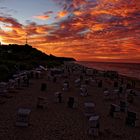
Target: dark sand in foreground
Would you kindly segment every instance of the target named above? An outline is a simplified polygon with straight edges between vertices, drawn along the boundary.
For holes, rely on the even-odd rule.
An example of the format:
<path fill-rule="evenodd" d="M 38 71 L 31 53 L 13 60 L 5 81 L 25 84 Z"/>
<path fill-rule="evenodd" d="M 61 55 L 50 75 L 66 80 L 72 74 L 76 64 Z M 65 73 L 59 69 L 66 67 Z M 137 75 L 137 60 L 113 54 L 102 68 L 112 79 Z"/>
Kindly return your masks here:
<path fill-rule="evenodd" d="M 84 97 L 80 96 L 79 88 L 75 88 L 74 81 L 76 78 L 76 76 L 72 75 L 69 77 L 70 81 L 70 91 L 63 92 L 63 103 L 59 104 L 54 102 L 54 93 L 58 91 L 62 91 L 62 87 L 64 80 L 63 78 L 59 78 L 56 83 L 47 80 L 47 75 L 42 79 L 32 79 L 30 82 L 30 87 L 20 90 L 16 93 L 9 93 L 13 94 L 13 98 L 7 99 L 1 99 L 6 101 L 5 103 L 0 105 L 0 140 L 90 140 L 94 139 L 101 140 L 140 140 L 140 120 L 137 121 L 137 126 L 133 128 L 134 127 L 129 127 L 125 125 L 125 119 L 126 113 L 118 113 L 116 118 L 112 118 L 108 115 L 111 102 L 112 103 L 119 104 L 120 99 L 116 98 L 115 100 L 109 101 L 104 100 L 103 88 L 99 88 L 93 84 L 88 85 L 88 92 L 91 96 Z M 92 100 L 95 104 L 95 109 L 96 113 L 100 115 L 100 135 L 95 138 L 86 134 L 89 127 L 88 120 L 84 114 L 84 102 Z M 21 107 L 26 107 L 31 109 L 30 126 L 26 128 L 20 128 L 15 126 L 17 109 Z M 129 105 L 129 108 L 137 113 L 137 118 L 140 119 L 140 95 L 137 95 L 134 100 L 133 104 Z M 38 96 L 42 96 L 47 98 L 47 109 L 37 109 L 36 106 Z M 78 103 L 77 108 L 71 109 L 67 107 L 67 101 L 69 96 L 73 96 Z M 46 82 L 48 87 L 47 92 L 43 92 L 39 89 L 42 82 Z M 104 81 L 104 85 L 110 87 L 110 84 L 106 84 L 108 83 Z"/>

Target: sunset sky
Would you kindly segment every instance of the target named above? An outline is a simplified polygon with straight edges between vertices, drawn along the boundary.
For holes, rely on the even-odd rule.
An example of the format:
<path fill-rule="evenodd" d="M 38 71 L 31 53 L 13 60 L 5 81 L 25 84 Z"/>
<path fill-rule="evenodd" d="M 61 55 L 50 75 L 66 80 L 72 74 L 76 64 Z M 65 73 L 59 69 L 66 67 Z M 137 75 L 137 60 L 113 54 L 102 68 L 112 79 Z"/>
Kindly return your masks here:
<path fill-rule="evenodd" d="M 34 47 L 48 54 L 52 54 L 58 56 L 74 57 L 78 60 L 98 61 L 133 62 L 140 62 L 140 0 L 0 0 L 0 42 L 7 44 L 9 43 L 20 44 L 25 44 L 26 38 L 26 34 L 28 39 L 28 43 Z"/>

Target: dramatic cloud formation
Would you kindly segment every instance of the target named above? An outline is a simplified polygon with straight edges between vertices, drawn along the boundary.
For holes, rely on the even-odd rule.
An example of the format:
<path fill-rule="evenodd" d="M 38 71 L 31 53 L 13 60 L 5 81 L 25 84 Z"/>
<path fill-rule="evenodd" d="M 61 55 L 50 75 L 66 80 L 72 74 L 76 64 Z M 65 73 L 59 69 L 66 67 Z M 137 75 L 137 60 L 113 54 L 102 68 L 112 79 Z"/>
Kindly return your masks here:
<path fill-rule="evenodd" d="M 28 33 L 29 43 L 43 51 L 47 53 L 52 53 L 59 56 L 67 56 L 74 57 L 79 60 L 86 60 L 109 61 L 133 61 L 135 62 L 140 60 L 140 0 L 52 0 L 61 8 L 59 12 L 49 11 L 34 17 L 43 20 L 47 20 L 55 13 L 54 19 L 58 20 L 51 24 L 45 24 L 41 25 L 35 22 L 31 22 L 26 25 L 20 23 L 14 18 L 0 14 L 0 25 L 2 25 L 0 29 L 1 40 L 6 43 L 24 43 L 26 34 Z"/>

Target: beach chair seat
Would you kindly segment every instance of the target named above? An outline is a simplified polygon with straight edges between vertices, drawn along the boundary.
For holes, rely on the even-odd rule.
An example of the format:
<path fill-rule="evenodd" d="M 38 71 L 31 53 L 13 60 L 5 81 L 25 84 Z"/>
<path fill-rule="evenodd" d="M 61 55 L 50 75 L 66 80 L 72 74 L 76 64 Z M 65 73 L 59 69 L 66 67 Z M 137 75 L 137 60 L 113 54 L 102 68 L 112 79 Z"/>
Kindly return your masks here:
<path fill-rule="evenodd" d="M 30 114 L 31 110 L 27 108 L 19 108 L 17 114 L 16 126 L 22 127 L 26 127 L 29 126 L 29 122 Z"/>
<path fill-rule="evenodd" d="M 84 113 L 86 117 L 95 116 L 95 104 L 92 102 L 85 102 L 84 105 Z"/>
<path fill-rule="evenodd" d="M 125 120 L 125 124 L 128 126 L 135 127 L 135 123 L 137 119 L 136 117 L 136 113 L 135 112 L 127 111 L 127 115 Z"/>
<path fill-rule="evenodd" d="M 37 108 L 46 108 L 47 106 L 47 102 L 46 98 L 42 97 L 38 97 L 37 100 Z"/>

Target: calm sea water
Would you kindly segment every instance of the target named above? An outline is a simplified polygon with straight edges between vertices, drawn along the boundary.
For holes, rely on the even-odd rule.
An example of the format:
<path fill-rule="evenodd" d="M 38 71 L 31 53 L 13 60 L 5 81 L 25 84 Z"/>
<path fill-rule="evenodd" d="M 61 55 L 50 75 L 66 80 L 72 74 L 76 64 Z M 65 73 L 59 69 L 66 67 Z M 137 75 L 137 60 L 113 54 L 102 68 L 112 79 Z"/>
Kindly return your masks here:
<path fill-rule="evenodd" d="M 93 68 L 100 70 L 110 70 L 117 71 L 119 74 L 131 77 L 134 77 L 140 79 L 140 63 L 120 63 L 104 62 L 91 62 L 82 61 L 78 62 L 78 63 L 88 67 Z"/>

